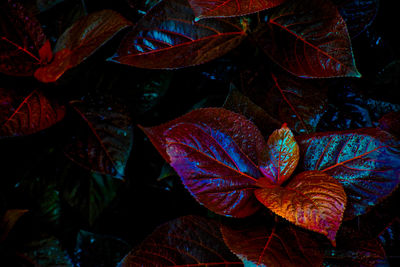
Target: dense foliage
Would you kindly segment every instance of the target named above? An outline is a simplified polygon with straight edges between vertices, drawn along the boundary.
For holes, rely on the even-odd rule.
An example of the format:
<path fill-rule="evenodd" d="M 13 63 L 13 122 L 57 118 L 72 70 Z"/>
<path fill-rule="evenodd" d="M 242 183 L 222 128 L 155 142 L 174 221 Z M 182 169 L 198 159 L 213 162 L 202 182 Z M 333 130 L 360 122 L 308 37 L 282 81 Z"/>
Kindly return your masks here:
<path fill-rule="evenodd" d="M 0 255 L 5 266 L 341 266 L 385 266 L 399 263 L 400 222 L 398 209 L 400 174 L 400 153 L 399 42 L 391 28 L 395 14 L 392 3 L 375 0 L 205 0 L 117 0 L 105 2 L 86 0 L 0 0 L 0 145 L 2 176 L 0 183 Z"/>

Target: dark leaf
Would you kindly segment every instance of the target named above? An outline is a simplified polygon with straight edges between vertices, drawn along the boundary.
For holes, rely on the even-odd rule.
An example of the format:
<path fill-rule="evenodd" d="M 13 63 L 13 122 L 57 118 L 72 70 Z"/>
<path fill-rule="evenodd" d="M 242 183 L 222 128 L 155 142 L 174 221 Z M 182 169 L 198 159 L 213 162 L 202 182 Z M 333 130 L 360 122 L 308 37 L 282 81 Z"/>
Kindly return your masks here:
<path fill-rule="evenodd" d="M 392 112 L 383 116 L 379 121 L 379 128 L 388 132 L 393 135 L 397 138 L 400 139 L 400 112 Z"/>
<path fill-rule="evenodd" d="M 34 90 L 29 95 L 21 96 L 12 90 L 0 88 L 0 136 L 19 136 L 33 134 L 49 127 L 63 119 L 65 114 L 65 106 L 60 105 L 55 101 L 46 97 L 40 90 Z"/>
<path fill-rule="evenodd" d="M 341 223 L 346 204 L 346 195 L 342 186 L 339 182 L 330 176 L 320 171 L 307 171 L 299 174 L 292 178 L 288 184 L 283 187 L 272 185 L 268 182 L 264 184 L 264 178 L 261 178 L 258 184 L 263 188 L 255 190 L 255 195 L 259 201 L 275 213 L 293 223 L 309 230 L 324 234 L 335 246 L 335 237 Z"/>
<path fill-rule="evenodd" d="M 0 242 L 3 242 L 7 237 L 9 233 L 12 229 L 21 216 L 25 214 L 29 210 L 17 209 L 9 209 L 2 215 L 0 223 Z"/>
<path fill-rule="evenodd" d="M 195 17 L 192 10 L 189 5 L 185 0 L 165 0 L 153 7 L 136 25 L 131 32 L 126 35 L 119 48 L 115 56 L 111 60 L 120 63 L 143 68 L 158 69 L 173 69 L 201 64 L 209 61 L 223 55 L 237 46 L 246 35 L 240 24 L 236 21 L 223 19 L 207 19 L 195 22 Z"/>
<path fill-rule="evenodd" d="M 276 184 L 280 185 L 286 181 L 291 175 L 294 171 L 297 166 L 299 159 L 299 147 L 295 139 L 293 134 L 285 123 L 280 129 L 274 131 L 269 137 L 267 142 L 268 160 L 266 165 L 260 166 L 260 169 L 264 175 L 269 178 L 269 180 Z"/>
<path fill-rule="evenodd" d="M 257 179 L 262 176 L 256 165 L 257 153 L 264 153 L 265 143 L 257 128 L 241 115 L 219 108 L 207 108 L 193 111 L 171 122 L 155 127 L 143 129 L 155 146 L 180 176 L 185 186 L 198 201 L 209 209 L 219 214 L 237 217 L 245 217 L 254 213 L 259 207 L 253 193 Z M 252 153 L 246 154 L 247 151 L 252 151 Z"/>
<path fill-rule="evenodd" d="M 36 5 L 40 12 L 43 12 L 64 1 L 65 0 L 36 0 Z"/>
<path fill-rule="evenodd" d="M 8 75 L 23 76 L 29 76 L 33 74 L 36 68 L 38 68 L 42 62 L 47 60 L 47 57 L 44 61 L 40 56 L 39 51 L 45 44 L 49 45 L 38 21 L 27 12 L 21 4 L 16 1 L 9 0 L 8 2 L 4 1 L 0 6 L 0 71 Z"/>
<path fill-rule="evenodd" d="M 130 252 L 121 262 L 118 267 L 130 267 L 139 266 L 143 267 L 160 266 L 211 266 L 215 265 L 224 266 L 243 266 L 243 263 L 233 254 L 229 250 L 224 243 L 219 229 L 219 225 L 213 221 L 197 216 L 184 216 L 160 226 L 135 249 Z"/>
<path fill-rule="evenodd" d="M 373 128 L 366 128 L 351 131 L 316 133 L 315 134 L 299 136 L 297 139 L 302 154 L 299 166 L 304 170 L 318 170 L 322 171 L 338 180 L 343 186 L 347 194 L 348 203 L 345 213 L 345 218 L 349 219 L 362 214 L 381 200 L 391 194 L 400 182 L 400 157 L 399 144 L 394 140 L 392 136 L 383 131 Z"/>
<path fill-rule="evenodd" d="M 317 78 L 330 77 L 360 77 L 355 65 L 351 44 L 345 22 L 334 5 L 330 2 L 326 0 L 308 0 L 304 1 L 290 0 L 274 9 L 269 18 L 267 25 L 258 32 L 257 40 L 267 54 L 279 65 L 286 70 L 295 75 L 301 77 Z"/>
<path fill-rule="evenodd" d="M 244 262 L 245 266 L 320 266 L 323 259 L 323 254 L 318 244 L 310 233 L 296 228 L 288 224 L 277 222 L 259 222 L 248 225 L 230 226 L 221 225 L 221 231 L 227 246 Z"/>
<path fill-rule="evenodd" d="M 103 45 L 121 30 L 133 24 L 116 12 L 111 10 L 103 10 L 91 14 L 82 18 L 77 21 L 60 36 L 54 49 L 55 55 L 55 60 L 48 65 L 38 69 L 35 73 L 35 77 L 42 82 L 54 82 L 67 70 L 78 65 Z"/>
<path fill-rule="evenodd" d="M 65 155 L 78 164 L 88 169 L 101 173 L 111 175 L 118 178 L 124 178 L 125 168 L 131 150 L 133 139 L 133 133 L 129 116 L 118 110 L 106 106 L 98 107 L 91 104 L 86 104 L 82 102 L 72 102 L 71 105 L 81 119 L 81 126 L 74 137 L 65 149 Z"/>
<path fill-rule="evenodd" d="M 254 0 L 256 1 L 248 0 L 207 0 L 203 1 L 199 0 L 188 0 L 194 12 L 197 19 L 202 18 L 219 17 L 223 17 L 240 16 L 257 12 L 274 7 L 286 1 L 284 0 Z"/>
<path fill-rule="evenodd" d="M 332 2 L 337 6 L 340 13 L 343 18 L 346 22 L 349 32 L 352 37 L 356 36 L 363 32 L 373 21 L 377 13 L 379 4 L 379 0 L 366 0 L 362 1 L 356 0 L 333 0 Z"/>

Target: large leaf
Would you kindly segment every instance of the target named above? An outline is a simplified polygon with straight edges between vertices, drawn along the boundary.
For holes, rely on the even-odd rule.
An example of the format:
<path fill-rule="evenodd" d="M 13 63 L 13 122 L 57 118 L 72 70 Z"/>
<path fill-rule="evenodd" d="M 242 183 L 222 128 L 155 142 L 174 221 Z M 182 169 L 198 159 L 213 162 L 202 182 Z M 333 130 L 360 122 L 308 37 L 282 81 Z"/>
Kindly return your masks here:
<path fill-rule="evenodd" d="M 12 229 L 21 216 L 25 214 L 29 210 L 17 209 L 8 209 L 0 218 L 0 243 L 4 241 L 7 237 L 9 233 Z"/>
<path fill-rule="evenodd" d="M 143 267 L 158 266 L 211 266 L 215 265 L 222 266 L 243 266 L 243 263 L 233 254 L 229 250 L 224 243 L 217 223 L 198 216 L 184 216 L 160 226 L 137 247 L 133 250 L 120 262 L 119 267 L 130 267 L 139 266 Z"/>
<path fill-rule="evenodd" d="M 361 1 L 357 0 L 333 0 L 332 2 L 337 6 L 340 13 L 343 18 L 346 22 L 349 32 L 351 36 L 356 36 L 363 32 L 373 21 L 378 11 L 379 0 L 365 0 Z"/>
<path fill-rule="evenodd" d="M 360 77 L 355 65 L 351 44 L 345 22 L 334 5 L 327 0 L 307 0 L 303 1 L 291 0 L 275 8 L 269 18 L 267 25 L 258 32 L 257 40 L 261 45 L 264 51 L 278 64 L 286 70 L 297 76 L 315 78 L 348 76 L 349 77 Z"/>
<path fill-rule="evenodd" d="M 237 46 L 246 35 L 240 24 L 235 21 L 220 19 L 207 19 L 196 22 L 194 14 L 186 0 L 164 0 L 152 8 L 136 25 L 131 32 L 126 35 L 119 48 L 115 56 L 111 60 L 124 64 L 130 65 L 143 68 L 158 69 L 172 69 L 201 64 L 221 56 Z"/>
<path fill-rule="evenodd" d="M 81 119 L 81 126 L 69 144 L 65 147 L 65 154 L 72 160 L 78 164 L 88 169 L 101 173 L 111 175 L 118 178 L 123 178 L 126 164 L 131 150 L 133 140 L 133 134 L 130 117 L 122 112 L 124 111 L 115 110 L 111 107 L 98 107 L 94 105 L 81 102 L 72 102 L 71 105 Z"/>
<path fill-rule="evenodd" d="M 51 50 L 49 50 L 49 45 L 38 21 L 27 12 L 19 2 L 10 0 L 6 3 L 0 4 L 0 72 L 10 75 L 21 76 L 31 76 L 37 67 L 38 68 L 43 61 L 47 61 L 49 56 L 51 58 Z"/>
<path fill-rule="evenodd" d="M 0 88 L 0 136 L 18 136 L 32 134 L 47 128 L 60 121 L 65 116 L 65 107 L 60 105 L 56 102 L 48 98 L 39 90 L 35 90 L 26 96 L 19 96 L 15 91 Z"/>
<path fill-rule="evenodd" d="M 203 1 L 199 0 L 188 0 L 195 14 L 197 19 L 211 17 L 223 17 L 240 16 L 261 11 L 267 9 L 274 7 L 284 2 L 286 0 L 254 0 L 256 1 L 248 0 L 207 0 Z"/>
<path fill-rule="evenodd" d="M 155 127 L 143 129 L 155 146 L 181 177 L 185 186 L 197 200 L 211 210 L 219 214 L 239 217 L 243 217 L 253 214 L 259 206 L 253 194 L 257 178 L 262 176 L 256 165 L 258 157 L 257 150 L 261 154 L 266 148 L 263 138 L 255 126 L 241 115 L 219 108 L 209 108 L 196 110 L 168 123 Z"/>
<path fill-rule="evenodd" d="M 310 232 L 303 231 L 285 223 L 277 222 L 263 222 L 258 221 L 257 223 L 252 223 L 248 225 L 229 226 L 221 225 L 221 231 L 227 246 L 244 262 L 246 266 L 320 266 L 323 259 L 323 255 L 317 243 Z"/>
<path fill-rule="evenodd" d="M 335 237 L 341 223 L 346 203 L 346 195 L 342 186 L 339 182 L 330 176 L 320 171 L 307 171 L 296 175 L 285 187 L 274 186 L 269 183 L 265 183 L 261 179 L 259 184 L 262 188 L 255 191 L 256 198 L 267 207 L 280 216 L 297 225 L 305 228 L 325 235 L 335 245 Z"/>
<path fill-rule="evenodd" d="M 317 133 L 309 135 L 304 135 L 297 138 L 302 156 L 302 160 L 299 165 L 303 170 L 319 170 L 337 179 L 343 186 L 347 194 L 348 202 L 346 209 L 345 216 L 348 219 L 364 213 L 372 206 L 376 204 L 382 199 L 390 195 L 400 182 L 400 156 L 399 145 L 390 134 L 375 128 L 367 128 L 350 131 Z"/>
<path fill-rule="evenodd" d="M 286 181 L 291 175 L 294 171 L 298 163 L 299 159 L 299 147 L 295 139 L 293 134 L 285 123 L 280 129 L 276 130 L 270 135 L 267 143 L 267 147 L 269 159 L 266 166 L 260 166 L 260 170 L 263 172 L 264 176 L 268 177 L 275 183 L 279 185 Z"/>
<path fill-rule="evenodd" d="M 399 139 L 400 139 L 400 112 L 390 112 L 382 117 L 379 121 L 379 128 L 386 131 L 390 133 Z"/>
<path fill-rule="evenodd" d="M 66 71 L 70 68 L 75 67 L 91 55 L 99 48 L 121 30 L 126 27 L 130 26 L 132 23 L 113 10 L 103 10 L 91 14 L 82 18 L 77 21 L 62 34 L 58 40 L 54 49 L 55 53 L 55 60 L 50 64 L 39 69 L 35 73 L 35 77 L 42 82 L 54 82 Z"/>

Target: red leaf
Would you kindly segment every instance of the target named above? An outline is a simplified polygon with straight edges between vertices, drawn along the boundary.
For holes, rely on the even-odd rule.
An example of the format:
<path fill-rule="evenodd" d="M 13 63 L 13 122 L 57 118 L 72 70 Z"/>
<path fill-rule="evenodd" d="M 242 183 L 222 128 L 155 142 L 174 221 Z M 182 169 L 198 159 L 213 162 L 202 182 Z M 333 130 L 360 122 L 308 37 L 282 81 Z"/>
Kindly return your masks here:
<path fill-rule="evenodd" d="M 122 260 L 118 266 L 123 267 L 130 267 L 139 266 L 143 267 L 160 266 L 241 266 L 244 264 L 233 254 L 229 250 L 224 243 L 217 223 L 198 216 L 184 216 L 160 226 L 137 247 L 133 250 Z"/>
<path fill-rule="evenodd" d="M 258 154 L 263 155 L 265 148 L 265 143 L 262 136 L 254 125 L 242 116 L 220 108 L 209 108 L 196 110 L 168 123 L 155 127 L 143 129 L 155 146 L 181 177 L 184 184 L 197 200 L 211 210 L 219 214 L 228 215 L 238 217 L 244 217 L 252 214 L 260 207 L 253 195 L 256 179 L 262 176 L 256 165 Z"/>
<path fill-rule="evenodd" d="M 111 60 L 117 62 L 142 68 L 159 69 L 173 69 L 201 64 L 221 56 L 237 46 L 246 35 L 239 23 L 235 21 L 223 19 L 207 19 L 195 22 L 195 17 L 188 3 L 184 0 L 165 0 L 153 7 L 137 24 L 131 32 L 126 35 L 119 48 L 117 54 Z"/>
<path fill-rule="evenodd" d="M 399 139 L 400 139 L 400 112 L 390 112 L 382 117 L 379 121 L 379 128 L 381 128 L 383 130 L 388 132 L 393 135 Z"/>
<path fill-rule="evenodd" d="M 314 78 L 333 77 L 360 77 L 355 65 L 350 40 L 345 22 L 334 5 L 330 2 L 326 0 L 306 0 L 302 1 L 292 0 L 286 2 L 274 9 L 268 21 L 268 25 L 259 32 L 257 39 L 263 47 L 263 50 L 278 64 L 286 70 L 297 76 Z"/>
<path fill-rule="evenodd" d="M 279 185 L 286 181 L 291 175 L 294 171 L 298 163 L 299 159 L 299 147 L 292 133 L 285 123 L 280 129 L 274 131 L 270 136 L 267 143 L 267 147 L 269 159 L 266 166 L 260 166 L 260 169 L 265 176 L 270 178 L 275 183 Z"/>
<path fill-rule="evenodd" d="M 33 17 L 16 1 L 9 0 L 7 4 L 0 5 L 0 71 L 8 75 L 23 76 L 28 76 L 32 75 L 36 68 L 40 66 L 41 62 L 39 51 L 45 44 L 46 38 L 38 21 Z"/>
<path fill-rule="evenodd" d="M 240 16 L 257 12 L 274 7 L 280 4 L 287 0 L 222 0 L 207 0 L 203 1 L 199 0 L 189 0 L 189 4 L 190 4 L 195 14 L 196 18 L 225 17 Z"/>
<path fill-rule="evenodd" d="M 316 171 L 307 171 L 296 175 L 285 187 L 274 186 L 267 183 L 262 183 L 261 178 L 259 185 L 263 188 L 255 190 L 255 195 L 260 202 L 280 216 L 297 225 L 305 228 L 325 235 L 335 246 L 335 237 L 341 223 L 346 203 L 346 195 L 341 184 L 330 176 L 322 172 Z"/>
<path fill-rule="evenodd" d="M 65 112 L 65 107 L 60 105 L 56 102 L 47 98 L 40 90 L 35 90 L 25 97 L 20 97 L 13 91 L 0 88 L 0 122 L 1 126 L 0 131 L 0 136 L 19 136 L 32 134 L 47 128 L 63 119 Z"/>
<path fill-rule="evenodd" d="M 15 209 L 10 209 L 5 212 L 1 218 L 0 225 L 0 243 L 6 239 L 9 233 L 12 229 L 21 216 L 25 214 L 29 210 Z"/>
<path fill-rule="evenodd" d="M 58 40 L 54 49 L 56 53 L 55 58 L 49 65 L 36 70 L 35 77 L 42 82 L 54 82 L 64 73 L 69 69 L 78 65 L 103 45 L 122 29 L 131 25 L 132 23 L 127 20 L 118 13 L 111 10 L 103 10 L 91 14 L 82 18 L 77 21 L 62 34 Z"/>
<path fill-rule="evenodd" d="M 112 108 L 103 107 L 99 108 L 87 105 L 81 102 L 71 102 L 72 106 L 81 119 L 81 126 L 76 128 L 79 129 L 73 139 L 65 148 L 65 154 L 73 161 L 85 168 L 101 173 L 111 175 L 118 178 L 123 178 L 125 166 L 129 156 L 132 145 L 133 133 L 129 116 L 117 111 L 112 110 Z"/>
<path fill-rule="evenodd" d="M 394 140 L 392 136 L 385 132 L 374 128 L 366 128 L 364 129 L 336 132 L 317 133 L 309 135 L 302 135 L 297 138 L 300 148 L 302 154 L 299 166 L 305 170 L 319 170 L 337 179 L 343 186 L 347 194 L 348 202 L 345 214 L 346 219 L 363 214 L 372 206 L 376 204 L 381 200 L 391 194 L 400 182 L 400 156 L 399 143 Z"/>
<path fill-rule="evenodd" d="M 50 42 L 48 39 L 39 50 L 39 54 L 41 63 L 47 64 L 48 63 L 52 60 L 53 54 L 51 48 Z"/>
<path fill-rule="evenodd" d="M 306 266 L 320 266 L 323 259 L 323 255 L 318 244 L 313 237 L 310 232 L 306 232 L 283 223 L 257 222 L 257 224 L 243 225 L 236 227 L 221 226 L 221 231 L 226 244 L 245 264 L 245 266 L 297 266 L 301 267 Z"/>

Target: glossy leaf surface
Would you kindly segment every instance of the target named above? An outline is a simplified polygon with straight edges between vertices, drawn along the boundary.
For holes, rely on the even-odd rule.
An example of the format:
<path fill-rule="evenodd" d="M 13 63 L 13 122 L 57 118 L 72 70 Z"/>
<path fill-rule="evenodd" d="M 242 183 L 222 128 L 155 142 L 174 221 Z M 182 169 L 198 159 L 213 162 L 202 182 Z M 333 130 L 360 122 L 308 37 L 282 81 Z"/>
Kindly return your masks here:
<path fill-rule="evenodd" d="M 77 21 L 62 34 L 59 38 L 54 49 L 55 53 L 55 60 L 48 65 L 36 71 L 35 76 L 37 79 L 43 82 L 54 82 L 67 70 L 78 65 L 103 45 L 121 30 L 133 24 L 116 12 L 111 10 L 103 10 L 91 14 L 82 18 Z"/>
<path fill-rule="evenodd" d="M 310 233 L 303 231 L 292 226 L 281 222 L 276 223 L 270 222 L 258 222 L 249 225 L 231 226 L 221 226 L 221 231 L 227 246 L 244 262 L 246 266 L 320 266 L 322 262 L 323 256 L 318 244 Z"/>
<path fill-rule="evenodd" d="M 345 214 L 345 218 L 349 219 L 355 216 L 363 214 L 372 206 L 376 204 L 382 199 L 386 197 L 396 188 L 400 181 L 400 151 L 397 143 L 390 134 L 375 128 L 366 128 L 358 130 L 337 132 L 315 133 L 317 134 L 299 136 L 297 139 L 302 154 L 299 166 L 305 170 L 319 170 L 337 179 L 343 186 L 346 192 L 348 201 Z"/>
<path fill-rule="evenodd" d="M 133 140 L 133 133 L 130 118 L 123 113 L 111 108 L 94 106 L 80 102 L 72 102 L 72 106 L 80 118 L 81 123 L 80 128 L 73 139 L 65 148 L 65 155 L 78 164 L 88 169 L 101 173 L 111 175 L 118 178 L 123 178 L 125 166 L 129 156 Z"/>
<path fill-rule="evenodd" d="M 267 143 L 267 147 L 269 159 L 266 166 L 260 166 L 260 169 L 266 177 L 268 177 L 275 183 L 279 185 L 286 181 L 291 175 L 294 171 L 298 163 L 299 159 L 299 147 L 295 139 L 293 134 L 285 123 L 280 129 L 274 131 L 269 137 Z"/>
<path fill-rule="evenodd" d="M 142 68 L 159 69 L 173 69 L 201 64 L 221 56 L 237 46 L 246 35 L 239 23 L 233 20 L 217 19 L 207 19 L 196 22 L 194 14 L 188 3 L 184 0 L 167 0 L 162 1 L 151 9 L 149 11 L 124 38 L 116 54 L 111 60 L 120 63 L 134 66 Z"/>
<path fill-rule="evenodd" d="M 300 77 L 316 78 L 331 77 L 360 77 L 355 65 L 351 44 L 345 22 L 335 7 L 331 2 L 324 0 L 308 0 L 304 1 L 290 0 L 274 9 L 269 18 L 267 25 L 257 34 L 257 38 L 265 53 L 267 53 L 276 63 L 289 72 Z"/>
<path fill-rule="evenodd" d="M 379 0 L 366 0 L 362 1 L 356 0 L 333 0 L 332 2 L 337 6 L 340 13 L 343 18 L 346 22 L 349 32 L 351 36 L 356 36 L 363 32 L 373 21 L 377 13 L 379 5 Z"/>
<path fill-rule="evenodd" d="M 232 0 L 189 0 L 190 5 L 194 11 L 196 18 L 219 17 L 225 17 L 240 16 L 261 11 L 267 9 L 274 7 L 284 2 L 286 0 L 240 0 L 236 1 Z"/>
<path fill-rule="evenodd" d="M 212 266 L 216 265 L 221 266 L 243 266 L 243 263 L 233 254 L 229 250 L 224 243 L 217 223 L 198 216 L 184 216 L 160 226 L 137 247 L 133 250 L 120 262 L 119 267 L 127 267 L 140 266 L 144 267 L 157 266 Z"/>
<path fill-rule="evenodd" d="M 260 202 L 280 216 L 297 225 L 305 228 L 325 235 L 335 245 L 335 237 L 341 223 L 346 203 L 346 195 L 342 186 L 339 182 L 332 177 L 322 172 L 316 171 L 307 171 L 297 175 L 284 187 L 273 186 L 268 183 L 264 183 L 261 179 L 259 185 L 263 188 L 255 190 L 255 195 Z"/>
<path fill-rule="evenodd" d="M 39 54 L 39 51 L 46 42 L 46 37 L 44 34 L 38 21 L 26 11 L 22 5 L 16 1 L 1 1 L 4 3 L 0 5 L 0 72 L 10 75 L 21 76 L 28 76 L 32 75 L 35 69 L 39 67 L 42 61 Z"/>
<path fill-rule="evenodd" d="M 215 131 L 208 127 L 198 125 L 190 123 L 181 123 L 172 127 L 171 129 L 164 132 L 167 148 L 166 150 L 170 158 L 170 164 L 176 171 L 181 178 L 185 186 L 198 201 L 209 209 L 219 214 L 237 217 L 245 217 L 255 212 L 259 207 L 255 201 L 253 194 L 255 188 L 254 184 L 261 175 L 257 168 L 240 149 L 236 143 L 227 135 L 219 131 Z"/>
<path fill-rule="evenodd" d="M 0 132 L 0 136 L 4 137 L 7 136 L 19 136 L 32 134 L 45 129 L 62 120 L 65 114 L 65 107 L 60 105 L 56 102 L 48 98 L 39 90 L 35 90 L 28 95 L 23 97 L 18 95 L 12 90 L 4 89 L 0 88 L 0 126 L 1 124 Z"/>

